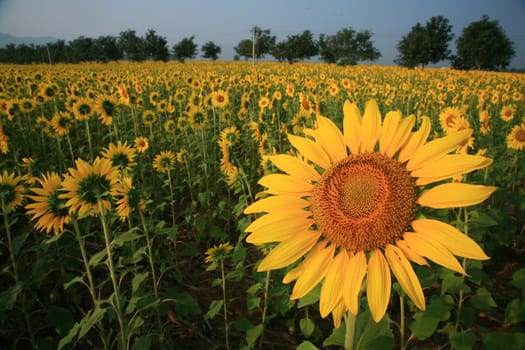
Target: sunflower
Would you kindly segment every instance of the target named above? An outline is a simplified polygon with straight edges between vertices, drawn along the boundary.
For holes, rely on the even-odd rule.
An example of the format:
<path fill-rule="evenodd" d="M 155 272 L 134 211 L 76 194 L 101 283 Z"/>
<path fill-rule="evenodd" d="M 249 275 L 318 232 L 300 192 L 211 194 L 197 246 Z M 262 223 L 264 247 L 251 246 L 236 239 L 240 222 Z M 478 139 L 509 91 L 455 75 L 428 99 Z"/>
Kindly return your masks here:
<path fill-rule="evenodd" d="M 68 224 L 71 219 L 68 208 L 65 205 L 66 200 L 59 197 L 62 181 L 60 175 L 55 172 L 49 172 L 36 179 L 41 186 L 30 190 L 35 194 L 27 196 L 35 202 L 26 205 L 27 213 L 32 215 L 32 220 L 36 220 L 35 228 L 41 231 L 45 230 L 48 235 L 52 230 L 56 236 L 64 230 L 64 225 Z"/>
<path fill-rule="evenodd" d="M 514 126 L 510 133 L 508 134 L 507 139 L 507 146 L 509 149 L 522 150 L 525 146 L 525 123 L 522 123 L 522 124 Z"/>
<path fill-rule="evenodd" d="M 229 97 L 227 93 L 220 89 L 218 90 L 213 92 L 211 96 L 212 98 L 212 103 L 213 107 L 223 108 L 228 105 L 229 101 Z"/>
<path fill-rule="evenodd" d="M 155 170 L 160 173 L 166 173 L 171 169 L 172 169 L 175 163 L 175 156 L 172 151 L 168 150 L 166 151 L 162 151 L 158 154 L 155 157 L 152 165 Z"/>
<path fill-rule="evenodd" d="M 233 246 L 229 243 L 220 243 L 219 246 L 215 245 L 211 248 L 207 249 L 205 253 L 206 257 L 204 258 L 205 263 L 212 263 L 217 262 L 226 258 L 229 253 L 233 250 Z"/>
<path fill-rule="evenodd" d="M 258 270 L 263 271 L 282 268 L 293 264 L 302 257 L 302 261 L 284 276 L 284 283 L 295 282 L 290 299 L 302 298 L 324 279 L 320 294 L 320 311 L 322 318 L 332 313 L 335 327 L 339 327 L 343 313 L 347 311 L 357 315 L 360 289 L 366 275 L 366 290 L 369 307 L 374 320 L 379 322 L 386 312 L 391 292 L 391 271 L 409 297 L 419 309 L 425 310 L 424 295 L 419 281 L 409 261 L 426 265 L 426 258 L 459 273 L 465 273 L 455 256 L 481 260 L 489 259 L 474 241 L 449 224 L 434 219 L 417 217 L 419 207 L 441 208 L 462 207 L 480 203 L 494 191 L 495 187 L 457 183 L 441 183 L 428 189 L 423 187 L 465 173 L 488 166 L 492 160 L 481 156 L 458 154 L 449 154 L 470 136 L 473 131 L 469 128 L 426 143 L 430 130 L 430 118 L 423 117 L 418 131 L 411 131 L 415 123 L 415 116 L 403 118 L 400 112 L 388 112 L 383 122 L 375 99 L 366 104 L 365 112 L 362 117 L 356 105 L 346 101 L 344 105 L 343 134 L 329 118 L 317 116 L 317 129 L 304 129 L 311 138 L 289 135 L 289 140 L 300 156 L 282 154 L 269 157 L 274 165 L 287 174 L 272 174 L 261 177 L 259 184 L 267 188 L 263 193 L 267 195 L 245 208 L 244 214 L 265 213 L 246 228 L 248 242 L 254 244 L 280 242 L 260 263 Z"/>
<path fill-rule="evenodd" d="M 72 124 L 72 119 L 69 112 L 68 112 L 62 111 L 64 112 L 59 112 L 54 115 L 50 122 L 50 124 L 55 134 L 61 136 L 67 135 Z"/>
<path fill-rule="evenodd" d="M 259 100 L 258 105 L 261 111 L 262 111 L 270 105 L 270 101 L 268 97 L 266 96 L 261 96 Z"/>
<path fill-rule="evenodd" d="M 13 210 L 18 206 L 22 205 L 24 198 L 24 193 L 25 189 L 22 185 L 23 180 L 22 177 L 18 176 L 14 173 L 10 173 L 5 170 L 0 175 L 0 209 L 4 212 L 9 212 Z"/>
<path fill-rule="evenodd" d="M 507 105 L 503 106 L 500 112 L 500 116 L 503 121 L 508 122 L 512 121 L 514 119 L 514 115 L 516 110 L 516 107 L 513 105 Z"/>
<path fill-rule="evenodd" d="M 441 113 L 439 115 L 439 120 L 442 128 L 444 132 L 448 133 L 450 131 L 455 131 L 455 124 L 456 120 L 463 117 L 463 113 L 459 108 L 455 107 L 448 107 L 444 109 L 443 109 Z"/>
<path fill-rule="evenodd" d="M 237 143 L 239 141 L 240 137 L 240 133 L 236 126 L 233 125 L 231 126 L 223 129 L 220 134 L 220 139 L 223 140 L 230 147 Z"/>
<path fill-rule="evenodd" d="M 184 164 L 188 162 L 188 152 L 186 148 L 182 148 L 177 152 L 176 157 L 177 163 Z"/>
<path fill-rule="evenodd" d="M 4 154 L 7 154 L 9 150 L 9 137 L 4 131 L 4 129 L 3 124 L 0 124 L 0 152 Z"/>
<path fill-rule="evenodd" d="M 143 112 L 142 117 L 142 121 L 145 126 L 149 126 L 154 124 L 156 122 L 157 118 L 157 116 L 155 112 L 151 110 L 147 110 Z"/>
<path fill-rule="evenodd" d="M 101 152 L 102 157 L 108 159 L 112 162 L 113 166 L 116 166 L 123 170 L 129 171 L 137 164 L 135 160 L 136 154 L 136 150 L 127 144 L 127 140 L 123 143 L 118 140 L 116 145 L 111 142 L 108 147 L 103 149 Z"/>
<path fill-rule="evenodd" d="M 116 114 L 118 105 L 116 99 L 110 96 L 102 95 L 97 99 L 95 109 L 99 116 L 100 120 L 102 124 L 108 126 L 112 125 L 113 121 L 113 116 Z"/>
<path fill-rule="evenodd" d="M 75 162 L 76 167 L 68 169 L 69 173 L 65 177 L 62 183 L 62 193 L 57 197 L 68 200 L 65 205 L 69 208 L 70 214 L 77 214 L 82 217 L 88 214 L 95 215 L 100 214 L 99 201 L 101 201 L 103 210 L 110 210 L 112 203 L 112 196 L 119 181 L 119 172 L 118 168 L 112 165 L 111 160 L 104 158 L 97 157 L 91 164 L 79 158 Z"/>
<path fill-rule="evenodd" d="M 484 109 L 479 112 L 480 129 L 479 129 L 481 134 L 483 135 L 487 135 L 489 133 L 490 129 L 490 116 L 488 111 Z"/>
<path fill-rule="evenodd" d="M 131 177 L 127 176 L 124 176 L 117 186 L 115 191 L 116 205 L 115 209 L 121 221 L 128 219 L 130 213 L 137 210 L 144 211 L 146 207 L 144 199 L 142 199 L 140 193 L 133 185 Z"/>
<path fill-rule="evenodd" d="M 144 153 L 149 147 L 149 142 L 147 138 L 145 137 L 140 136 L 135 138 L 134 143 L 135 147 L 139 153 Z"/>
<path fill-rule="evenodd" d="M 197 107 L 197 108 L 192 110 L 188 115 L 188 120 L 190 125 L 192 129 L 196 130 L 201 129 L 206 125 L 208 121 L 208 117 L 206 112 L 202 109 Z"/>

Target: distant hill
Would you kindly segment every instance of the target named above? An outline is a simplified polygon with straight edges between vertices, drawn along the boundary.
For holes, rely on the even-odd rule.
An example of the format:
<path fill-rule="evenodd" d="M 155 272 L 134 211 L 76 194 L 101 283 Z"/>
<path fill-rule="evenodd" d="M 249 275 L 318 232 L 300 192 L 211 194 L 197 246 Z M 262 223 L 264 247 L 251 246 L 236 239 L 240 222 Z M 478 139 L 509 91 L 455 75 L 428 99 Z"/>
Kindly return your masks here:
<path fill-rule="evenodd" d="M 9 44 L 13 44 L 17 45 L 21 44 L 25 44 L 29 45 L 30 44 L 41 45 L 46 44 L 51 42 L 55 42 L 59 39 L 52 37 L 19 37 L 4 33 L 0 33 L 0 47 L 4 47 Z"/>

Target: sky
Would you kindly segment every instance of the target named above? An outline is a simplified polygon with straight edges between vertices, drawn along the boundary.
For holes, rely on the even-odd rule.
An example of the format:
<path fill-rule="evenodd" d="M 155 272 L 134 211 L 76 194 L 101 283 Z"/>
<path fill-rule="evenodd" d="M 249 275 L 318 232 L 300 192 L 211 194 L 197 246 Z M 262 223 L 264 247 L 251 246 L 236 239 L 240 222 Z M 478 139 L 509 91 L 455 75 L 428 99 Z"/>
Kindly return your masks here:
<path fill-rule="evenodd" d="M 311 30 L 316 40 L 321 33 L 331 35 L 343 28 L 351 28 L 357 31 L 368 30 L 373 33 L 372 40 L 382 55 L 377 64 L 392 65 L 398 53 L 396 46 L 403 36 L 418 22 L 424 25 L 431 17 L 441 15 L 448 19 L 453 28 L 455 38 L 450 44 L 451 51 L 455 51 L 455 39 L 461 35 L 463 28 L 487 15 L 492 20 L 497 20 L 513 44 L 517 53 L 510 63 L 512 68 L 525 68 L 525 0 L 323 0 L 141 0 L 0 0 L 0 32 L 19 37 L 52 37 L 69 41 L 82 36 L 94 38 L 104 35 L 118 36 L 121 31 L 135 30 L 137 35 L 143 36 L 149 28 L 167 39 L 169 48 L 185 37 L 195 36 L 194 42 L 200 46 L 210 40 L 223 49 L 219 59 L 233 59 L 234 48 L 241 40 L 251 38 L 250 29 L 254 26 L 271 30 L 271 34 L 276 36 L 278 41 L 285 40 L 288 35 L 300 34 L 305 30 Z"/>

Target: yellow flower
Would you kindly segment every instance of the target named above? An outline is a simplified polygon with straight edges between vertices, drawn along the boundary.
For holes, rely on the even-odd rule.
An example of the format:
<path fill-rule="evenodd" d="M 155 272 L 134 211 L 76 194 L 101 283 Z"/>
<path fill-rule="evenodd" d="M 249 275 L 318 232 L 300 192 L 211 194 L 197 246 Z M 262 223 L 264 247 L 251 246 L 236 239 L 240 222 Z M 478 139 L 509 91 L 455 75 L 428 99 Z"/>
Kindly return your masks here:
<path fill-rule="evenodd" d="M 427 142 L 431 123 L 429 118 L 423 116 L 419 130 L 413 131 L 415 116 L 403 118 L 399 111 L 387 113 L 383 121 L 376 101 L 370 100 L 362 117 L 356 105 L 346 101 L 344 105 L 343 133 L 329 118 L 317 116 L 317 129 L 304 129 L 309 138 L 289 135 L 289 140 L 300 156 L 281 154 L 268 157 L 275 166 L 287 174 L 268 174 L 260 179 L 259 184 L 265 187 L 265 196 L 247 207 L 244 214 L 265 213 L 247 227 L 247 242 L 258 245 L 279 242 L 262 261 L 258 267 L 259 271 L 284 268 L 303 258 L 299 264 L 285 275 L 283 283 L 295 282 L 290 299 L 302 298 L 324 279 L 320 294 L 320 311 L 322 318 L 332 313 L 335 327 L 339 327 L 343 313 L 347 311 L 357 315 L 360 290 L 366 275 L 366 292 L 371 313 L 377 323 L 385 314 L 390 298 L 392 272 L 403 289 L 418 308 L 425 310 L 425 300 L 420 283 L 410 263 L 425 264 L 427 259 L 459 273 L 465 273 L 455 256 L 481 260 L 489 259 L 474 241 L 449 224 L 430 218 L 416 218 L 419 207 L 442 208 L 464 207 L 480 203 L 494 191 L 495 187 L 458 183 L 440 183 L 428 189 L 422 187 L 488 166 L 493 160 L 480 156 L 448 153 L 456 150 L 473 132 L 470 128 Z"/>
<path fill-rule="evenodd" d="M 516 110 L 516 107 L 513 105 L 507 105 L 503 106 L 500 112 L 500 116 L 503 121 L 508 122 L 512 121 L 514 118 L 514 114 Z"/>
<path fill-rule="evenodd" d="M 175 156 L 172 151 L 168 150 L 169 151 L 162 151 L 157 155 L 155 157 L 153 161 L 153 165 L 152 165 L 155 170 L 160 173 L 166 173 L 171 169 L 172 169 L 175 163 Z"/>
<path fill-rule="evenodd" d="M 115 189 L 115 209 L 121 221 L 128 219 L 130 213 L 136 210 L 144 211 L 146 207 L 145 202 L 141 197 L 139 190 L 134 187 L 132 181 L 131 177 L 125 175 L 118 184 Z"/>
<path fill-rule="evenodd" d="M 0 152 L 4 154 L 7 154 L 9 150 L 9 137 L 4 131 L 3 125 L 1 123 L 0 126 Z"/>
<path fill-rule="evenodd" d="M 233 250 L 233 246 L 229 243 L 220 243 L 218 246 L 214 244 L 214 247 L 208 249 L 205 253 L 206 256 L 204 260 L 206 263 L 210 263 L 217 262 L 223 259 Z"/>
<path fill-rule="evenodd" d="M 5 212 L 9 212 L 13 210 L 17 207 L 21 205 L 24 199 L 24 188 L 21 184 L 23 180 L 22 177 L 18 176 L 14 173 L 10 173 L 5 170 L 0 175 L 0 210 Z"/>
<path fill-rule="evenodd" d="M 52 230 L 56 236 L 64 230 L 64 225 L 69 223 L 71 219 L 68 208 L 65 205 L 66 200 L 58 198 L 62 184 L 62 178 L 55 172 L 49 172 L 41 176 L 42 178 L 36 178 L 41 187 L 32 188 L 31 191 L 36 195 L 28 195 L 35 202 L 26 204 L 27 214 L 33 215 L 32 219 L 36 221 L 35 228 L 41 231 L 45 230 L 48 235 Z"/>
<path fill-rule="evenodd" d="M 439 118 L 440 123 L 443 130 L 447 133 L 450 131 L 456 131 L 456 126 L 455 128 L 456 122 L 457 120 L 463 117 L 463 113 L 459 108 L 455 107 L 447 107 L 440 113 Z"/>
<path fill-rule="evenodd" d="M 513 128 L 507 137 L 507 146 L 509 149 L 522 150 L 525 146 L 525 123 L 522 123 L 522 124 L 514 126 Z"/>
<path fill-rule="evenodd" d="M 229 97 L 227 93 L 224 91 L 219 89 L 219 90 L 213 92 L 211 96 L 212 98 L 212 105 L 215 107 L 222 108 L 228 105 L 229 101 Z"/>
<path fill-rule="evenodd" d="M 149 147 L 149 143 L 147 138 L 145 137 L 140 136 L 136 138 L 135 137 L 134 143 L 135 147 L 139 153 L 144 153 Z"/>
<path fill-rule="evenodd" d="M 62 136 L 67 135 L 72 124 L 72 119 L 69 113 L 70 112 L 57 112 L 53 117 L 50 122 L 50 124 L 52 127 L 56 135 Z"/>
<path fill-rule="evenodd" d="M 65 205 L 69 208 L 70 214 L 77 214 L 82 217 L 88 214 L 93 215 L 101 214 L 101 209 L 105 211 L 110 209 L 112 205 L 112 194 L 114 193 L 119 180 L 119 172 L 118 168 L 113 166 L 111 160 L 103 158 L 97 157 L 91 165 L 80 158 L 75 161 L 76 168 L 68 168 L 69 173 L 65 177 L 62 183 L 62 192 L 59 196 L 59 198 L 68 200 Z M 99 201 L 101 202 L 102 208 L 99 207 Z"/>
<path fill-rule="evenodd" d="M 108 147 L 103 149 L 101 152 L 102 157 L 111 161 L 113 165 L 118 167 L 123 170 L 129 171 L 137 164 L 135 160 L 136 154 L 136 150 L 127 144 L 127 141 L 124 142 L 118 141 L 116 145 L 111 142 Z"/>

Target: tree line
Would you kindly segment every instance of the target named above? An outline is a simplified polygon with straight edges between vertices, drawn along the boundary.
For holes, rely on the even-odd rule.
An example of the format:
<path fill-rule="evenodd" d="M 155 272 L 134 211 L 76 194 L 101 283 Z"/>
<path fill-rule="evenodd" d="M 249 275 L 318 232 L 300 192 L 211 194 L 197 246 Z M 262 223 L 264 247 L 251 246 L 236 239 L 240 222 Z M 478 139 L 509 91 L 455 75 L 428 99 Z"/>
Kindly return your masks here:
<path fill-rule="evenodd" d="M 448 60 L 455 69 L 483 69 L 487 70 L 506 69 L 515 53 L 514 45 L 496 20 L 490 20 L 488 16 L 483 16 L 481 20 L 470 23 L 456 40 L 456 53 L 451 55 L 450 44 L 454 37 L 449 20 L 442 16 L 434 16 L 424 24 L 416 23 L 407 34 L 403 36 L 397 45 L 398 56 L 395 61 L 398 65 L 407 67 L 424 66 Z M 129 29 L 116 36 L 102 36 L 95 38 L 81 36 L 67 43 L 63 39 L 46 45 L 9 44 L 0 50 L 0 62 L 24 64 L 33 63 L 75 63 L 96 61 L 103 62 L 123 60 L 138 61 L 152 60 L 159 61 L 195 59 L 200 51 L 194 36 L 183 38 L 169 49 L 166 38 L 157 34 L 154 29 L 149 29 L 144 36 L 138 36 L 134 30 Z M 311 31 L 307 30 L 300 34 L 290 35 L 279 42 L 269 29 L 255 27 L 250 30 L 253 38 L 241 40 L 234 48 L 236 60 L 260 59 L 268 55 L 279 61 L 293 63 L 319 57 L 323 62 L 344 65 L 352 65 L 365 61 L 375 61 L 381 57 L 381 53 L 373 44 L 373 33 L 367 30 L 357 31 L 350 27 L 344 28 L 332 35 L 320 34 L 316 39 Z M 217 60 L 221 52 L 221 47 L 209 40 L 199 48 L 203 59 Z"/>

